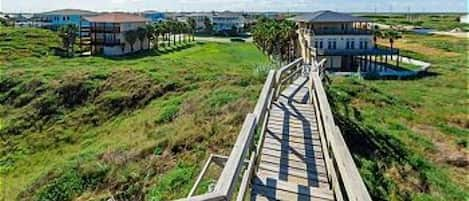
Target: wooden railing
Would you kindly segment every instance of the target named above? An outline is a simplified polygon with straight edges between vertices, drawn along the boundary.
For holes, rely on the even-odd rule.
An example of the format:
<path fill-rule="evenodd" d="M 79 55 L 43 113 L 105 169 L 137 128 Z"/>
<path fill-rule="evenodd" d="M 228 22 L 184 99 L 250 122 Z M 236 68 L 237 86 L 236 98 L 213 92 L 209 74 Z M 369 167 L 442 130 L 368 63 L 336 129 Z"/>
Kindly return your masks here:
<path fill-rule="evenodd" d="M 271 70 L 268 75 L 253 113 L 249 113 L 245 119 L 241 130 L 230 154 L 229 157 L 214 155 L 210 155 L 188 196 L 188 197 L 182 200 L 201 201 L 223 201 L 233 200 L 233 195 L 237 189 L 236 201 L 240 201 L 244 200 L 254 173 L 255 167 L 259 160 L 259 157 L 262 147 L 266 125 L 272 103 L 278 98 L 283 86 L 301 74 L 309 70 L 310 88 L 312 96 L 311 103 L 317 107 L 319 126 L 325 157 L 328 175 L 332 185 L 331 187 L 337 200 L 366 201 L 371 200 L 340 132 L 334 121 L 321 80 L 325 73 L 324 65 L 325 60 L 318 63 L 315 61 L 310 69 L 304 63 L 303 59 L 298 59 L 293 62 L 283 67 L 276 71 Z M 202 179 L 208 170 L 211 162 L 215 162 L 220 166 L 224 167 L 212 192 L 201 195 L 193 195 Z M 258 133 L 258 142 L 254 141 Z"/>
<path fill-rule="evenodd" d="M 320 137 L 325 159 L 327 172 L 336 200 L 341 201 L 345 200 L 350 201 L 370 201 L 372 200 L 354 162 L 351 154 L 344 140 L 341 132 L 335 123 L 331 108 L 322 82 L 325 76 L 325 69 L 323 66 L 326 60 L 323 60 L 315 65 L 318 68 L 311 70 L 309 78 L 310 83 L 309 86 L 313 105 L 314 105 L 318 115 L 318 125 Z"/>

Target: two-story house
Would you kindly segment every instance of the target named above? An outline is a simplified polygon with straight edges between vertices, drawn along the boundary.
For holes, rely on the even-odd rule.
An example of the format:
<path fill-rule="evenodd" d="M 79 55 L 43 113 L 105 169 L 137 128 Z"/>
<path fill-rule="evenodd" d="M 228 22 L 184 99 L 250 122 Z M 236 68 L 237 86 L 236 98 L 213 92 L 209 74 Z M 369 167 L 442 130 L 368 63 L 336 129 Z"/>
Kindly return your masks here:
<path fill-rule="evenodd" d="M 385 56 L 400 54 L 397 49 L 378 48 L 375 44 L 373 30 L 373 26 L 367 18 L 353 16 L 348 14 L 329 11 L 319 11 L 313 13 L 296 16 L 292 19 L 298 24 L 298 31 L 302 56 L 308 61 L 320 60 L 327 57 L 327 62 L 325 65 L 330 71 L 343 71 L 354 72 L 358 70 L 365 70 L 375 65 Z"/>
<path fill-rule="evenodd" d="M 126 40 L 125 35 L 127 31 L 135 30 L 146 25 L 149 21 L 148 19 L 141 16 L 123 13 L 109 13 L 101 15 L 84 18 L 90 23 L 90 36 L 91 54 L 95 55 L 99 54 L 107 56 L 116 56 L 123 55 L 148 48 L 149 41 L 146 37 L 142 43 L 137 39 L 135 43 L 131 44 Z"/>
<path fill-rule="evenodd" d="M 94 16 L 98 14 L 98 13 L 90 11 L 85 10 L 73 9 L 64 9 L 60 10 L 57 10 L 41 13 L 37 15 L 41 18 L 41 21 L 49 26 L 48 28 L 55 30 L 64 25 L 72 24 L 78 27 L 79 28 L 83 27 L 87 27 L 90 25 L 85 21 L 82 19 L 85 17 Z"/>
<path fill-rule="evenodd" d="M 245 24 L 245 20 L 243 16 L 239 14 L 230 14 L 220 13 L 222 14 L 215 15 L 211 17 L 213 25 L 213 30 L 216 32 L 231 32 L 229 31 L 241 32 L 243 29 Z"/>

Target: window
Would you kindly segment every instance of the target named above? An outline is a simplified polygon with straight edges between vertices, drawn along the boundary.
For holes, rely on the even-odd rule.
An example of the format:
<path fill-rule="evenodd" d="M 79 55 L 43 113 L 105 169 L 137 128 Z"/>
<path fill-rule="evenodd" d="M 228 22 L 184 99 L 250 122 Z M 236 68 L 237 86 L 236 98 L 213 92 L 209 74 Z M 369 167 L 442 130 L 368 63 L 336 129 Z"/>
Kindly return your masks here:
<path fill-rule="evenodd" d="M 350 49 L 354 49 L 355 47 L 355 43 L 353 42 L 356 42 L 352 40 L 350 44 Z"/>
<path fill-rule="evenodd" d="M 314 48 L 318 48 L 318 41 L 316 39 L 314 42 Z"/>
<path fill-rule="evenodd" d="M 368 41 L 364 41 L 364 49 L 368 49 Z"/>
<path fill-rule="evenodd" d="M 359 49 L 363 49 L 364 46 L 363 41 L 360 41 L 359 44 Z"/>
<path fill-rule="evenodd" d="M 350 49 L 350 41 L 348 39 L 346 42 L 346 49 Z"/>
<path fill-rule="evenodd" d="M 319 43 L 319 48 L 322 49 L 323 47 L 323 43 L 322 39 Z"/>
<path fill-rule="evenodd" d="M 334 40 L 333 43 L 333 49 L 337 49 L 337 41 Z"/>
<path fill-rule="evenodd" d="M 332 41 L 329 40 L 328 43 L 328 49 L 332 49 Z"/>
<path fill-rule="evenodd" d="M 66 19 L 64 15 L 62 19 L 63 19 L 64 22 Z"/>

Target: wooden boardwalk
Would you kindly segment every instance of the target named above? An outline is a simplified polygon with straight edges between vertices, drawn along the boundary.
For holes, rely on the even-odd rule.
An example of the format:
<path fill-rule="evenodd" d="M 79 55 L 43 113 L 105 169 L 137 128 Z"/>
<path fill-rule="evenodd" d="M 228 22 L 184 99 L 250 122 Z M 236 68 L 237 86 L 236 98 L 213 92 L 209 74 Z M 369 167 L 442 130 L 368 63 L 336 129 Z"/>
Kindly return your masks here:
<path fill-rule="evenodd" d="M 278 200 L 291 201 L 372 201 L 368 192 L 339 129 L 335 122 L 323 84 L 326 77 L 324 64 L 326 60 L 305 62 L 304 58 L 299 58 L 277 70 L 270 70 L 256 105 L 252 113 L 247 114 L 237 139 L 229 156 L 222 156 L 215 154 L 211 154 L 202 169 L 187 197 L 180 200 L 199 201 L 230 201 L 261 200 L 274 201 Z M 212 163 L 223 168 L 213 189 L 203 194 L 196 195 L 198 187 L 209 170 Z"/>
<path fill-rule="evenodd" d="M 251 200 L 279 200 L 292 201 L 297 200 L 306 201 L 310 200 L 327 201 L 332 201 L 334 198 L 327 175 L 323 151 L 318 128 L 317 116 L 314 105 L 308 102 L 310 95 L 307 85 L 308 81 L 307 77 L 301 76 L 282 91 L 278 100 L 274 102 L 269 112 L 269 116 L 264 136 L 262 150 L 260 154 L 260 161 L 255 171 L 255 175 L 252 182 Z"/>

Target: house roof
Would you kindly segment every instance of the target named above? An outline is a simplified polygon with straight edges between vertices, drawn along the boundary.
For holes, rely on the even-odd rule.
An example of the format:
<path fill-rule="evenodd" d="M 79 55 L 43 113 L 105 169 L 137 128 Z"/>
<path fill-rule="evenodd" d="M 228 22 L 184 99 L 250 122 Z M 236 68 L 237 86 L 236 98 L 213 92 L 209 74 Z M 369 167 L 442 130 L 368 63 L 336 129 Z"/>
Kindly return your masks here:
<path fill-rule="evenodd" d="M 315 12 L 301 15 L 299 15 L 293 18 L 294 21 L 299 22 L 355 22 L 360 21 L 364 22 L 365 21 L 370 21 L 366 18 L 353 16 L 349 14 L 330 11 L 319 11 Z"/>
<path fill-rule="evenodd" d="M 41 13 L 39 14 L 42 15 L 75 15 L 88 16 L 97 15 L 98 13 L 92 11 L 76 9 L 60 9 L 62 10 L 57 10 Z"/>
<path fill-rule="evenodd" d="M 106 13 L 108 14 L 104 14 L 96 16 L 89 17 L 85 17 L 86 20 L 90 22 L 103 23 L 120 23 L 139 22 L 145 22 L 149 21 L 148 19 L 141 16 L 123 13 Z"/>

